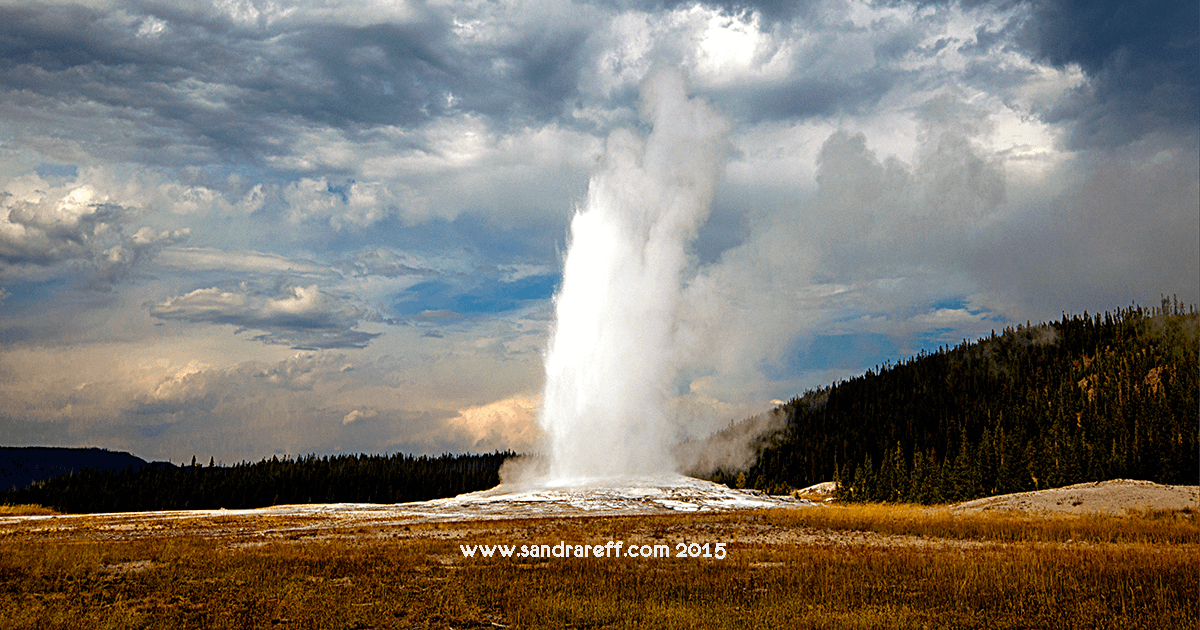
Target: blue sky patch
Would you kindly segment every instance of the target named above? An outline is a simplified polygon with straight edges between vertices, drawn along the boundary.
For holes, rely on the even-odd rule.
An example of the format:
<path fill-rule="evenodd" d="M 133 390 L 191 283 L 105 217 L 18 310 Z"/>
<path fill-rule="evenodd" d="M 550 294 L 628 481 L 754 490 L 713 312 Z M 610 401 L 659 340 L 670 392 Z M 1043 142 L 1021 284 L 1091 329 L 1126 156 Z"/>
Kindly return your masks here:
<path fill-rule="evenodd" d="M 494 281 L 481 283 L 465 289 L 450 283 L 436 280 L 420 283 L 409 288 L 393 306 L 393 310 L 399 315 L 417 315 L 427 311 L 447 311 L 462 315 L 478 315 L 504 313 L 528 306 L 532 302 L 550 299 L 559 285 L 560 277 L 544 275 L 527 277 L 511 282 Z"/>
<path fill-rule="evenodd" d="M 782 365 L 767 370 L 767 376 L 773 380 L 789 380 L 814 371 L 843 370 L 860 372 L 868 368 L 890 361 L 894 363 L 901 358 L 897 344 L 887 335 L 872 333 L 861 334 L 818 335 L 808 340 L 795 340 Z"/>

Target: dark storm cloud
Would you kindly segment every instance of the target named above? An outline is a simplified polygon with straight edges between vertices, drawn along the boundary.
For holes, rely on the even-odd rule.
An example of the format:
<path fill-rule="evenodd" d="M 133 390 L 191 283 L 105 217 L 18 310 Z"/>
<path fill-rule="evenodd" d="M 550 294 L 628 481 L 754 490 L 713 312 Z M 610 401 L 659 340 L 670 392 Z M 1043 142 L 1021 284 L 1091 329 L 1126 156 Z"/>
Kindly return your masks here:
<path fill-rule="evenodd" d="M 1109 147 L 1125 144 L 1153 132 L 1196 134 L 1200 102 L 1200 37 L 1196 28 L 1200 18 L 1200 5 L 1190 0 L 1170 0 L 1142 3 L 1119 0 L 1053 0 L 1024 5 L 1006 0 L 963 2 L 964 6 L 1010 10 L 1016 7 L 1011 20 L 997 29 L 978 28 L 977 46 L 1015 46 L 1029 51 L 1033 58 L 1061 69 L 1076 63 L 1090 80 L 1090 85 L 1047 111 L 1038 112 L 1048 123 L 1076 122 L 1068 143 L 1074 148 Z M 920 4 L 943 5 L 952 3 L 937 1 Z"/>
<path fill-rule="evenodd" d="M 6 91 L 21 97 L 8 107 L 23 106 L 24 111 L 9 116 L 26 116 L 52 134 L 61 118 L 103 116 L 135 130 L 134 137 L 105 147 L 118 153 L 114 157 L 159 163 L 192 162 L 216 156 L 213 152 L 231 148 L 260 149 L 255 143 L 272 124 L 240 107 L 247 94 L 241 89 L 263 89 L 248 82 L 246 59 L 262 59 L 263 42 L 207 31 L 202 26 L 175 22 L 161 37 L 138 37 L 138 21 L 126 22 L 80 7 L 0 8 L 0 81 Z M 241 68 L 240 72 L 226 73 L 226 69 Z M 95 129 L 103 139 L 106 130 Z M 236 85 L 239 94 L 227 90 Z"/>
<path fill-rule="evenodd" d="M 490 105 L 487 109 L 512 108 L 512 113 L 519 117 L 552 118 L 562 113 L 563 104 L 575 96 L 579 72 L 583 64 L 582 47 L 586 39 L 587 32 L 581 29 L 547 33 L 545 37 L 533 36 L 508 47 L 503 51 L 509 59 L 513 60 L 517 69 L 513 73 L 513 77 L 522 89 L 515 94 L 511 88 L 500 92 L 509 102 L 495 100 L 495 91 L 490 102 L 481 102 L 481 106 Z"/>
<path fill-rule="evenodd" d="M 1134 3 L 1111 0 L 1099 1 L 1064 0 L 1040 4 L 1023 28 L 1022 36 L 1037 56 L 1059 67 L 1076 62 L 1094 82 L 1093 92 L 1078 95 L 1056 115 L 1079 121 L 1071 142 L 1077 146 L 1112 146 L 1132 141 L 1149 132 L 1182 130 L 1195 134 L 1200 97 L 1200 50 L 1197 26 L 1200 21 L 1200 5 L 1190 0 Z"/>
<path fill-rule="evenodd" d="M 169 5 L 140 5 L 145 14 L 124 16 L 77 7 L 0 8 L 0 82 L 8 93 L 7 118 L 25 118 L 44 133 L 78 137 L 93 116 L 106 116 L 134 140 L 99 142 L 113 157 L 165 164 L 194 163 L 225 155 L 255 162 L 265 156 L 286 154 L 295 123 L 326 125 L 355 132 L 378 125 L 418 127 L 456 110 L 493 116 L 500 128 L 560 118 L 577 97 L 579 75 L 588 62 L 588 36 L 602 12 L 629 9 L 656 11 L 686 8 L 680 2 L 617 2 L 578 7 L 583 18 L 534 22 L 501 37 L 460 38 L 452 13 L 423 9 L 405 24 L 337 25 L 287 20 L 240 25 L 227 19 Z M 1162 2 L 1149 5 L 1061 0 L 1018 11 L 1007 25 L 979 29 L 974 48 L 1020 45 L 1058 68 L 1075 63 L 1092 79 L 1091 88 L 1040 114 L 1048 121 L 1079 121 L 1071 141 L 1078 146 L 1121 144 L 1153 130 L 1194 129 L 1198 104 L 1197 6 L 1195 2 Z M 787 80 L 713 89 L 711 97 L 749 120 L 794 119 L 863 111 L 910 75 L 891 67 L 888 61 L 917 53 L 918 29 L 884 30 L 869 37 L 876 64 L 868 69 L 829 76 L 807 75 L 803 67 Z M 849 27 L 821 23 L 810 3 L 714 2 L 731 15 L 757 12 L 769 33 L 780 22 L 831 33 Z M 1011 10 L 1011 2 L 964 3 Z M 990 79 L 981 67 L 974 74 L 980 80 Z"/>
<path fill-rule="evenodd" d="M 1161 0 L 1153 2 L 1133 3 L 1117 0 L 1060 0 L 1040 3 L 1025 26 L 1024 35 L 1044 59 L 1056 65 L 1078 63 L 1090 74 L 1099 74 L 1117 62 L 1116 55 L 1128 53 L 1132 67 L 1168 66 L 1174 74 L 1198 66 L 1195 56 L 1185 54 L 1197 46 L 1197 19 L 1200 15 L 1197 3 L 1186 0 Z"/>
<path fill-rule="evenodd" d="M 751 123 L 769 120 L 792 120 L 831 116 L 842 113 L 860 113 L 872 107 L 900 81 L 906 74 L 879 69 L 872 69 L 856 75 L 836 78 L 802 78 L 780 85 L 769 85 L 753 89 L 741 88 L 720 92 L 713 97 L 728 108 L 741 112 Z"/>
<path fill-rule="evenodd" d="M 220 156 L 245 161 L 286 152 L 294 121 L 356 131 L 379 125 L 418 127 L 455 110 L 497 115 L 519 127 L 522 120 L 543 120 L 557 116 L 574 91 L 585 27 L 550 25 L 508 41 L 485 42 L 463 49 L 454 48 L 446 17 L 426 12 L 415 23 L 357 26 L 303 23 L 267 26 L 239 26 L 205 15 L 159 5 L 150 14 L 123 19 L 81 7 L 0 8 L 0 86 L 12 96 L 7 107 L 9 119 L 26 118 L 44 133 L 57 136 L 75 127 L 76 138 L 87 124 L 62 119 L 104 116 L 133 130 L 133 143 L 111 140 L 107 157 L 163 164 L 206 162 Z"/>
<path fill-rule="evenodd" d="M 264 95 L 258 107 L 299 114 L 310 120 L 337 126 L 355 124 L 412 126 L 446 112 L 448 94 L 463 91 L 462 70 L 454 66 L 444 49 L 445 24 L 425 23 L 418 25 L 377 25 L 357 28 L 328 26 L 306 29 L 283 38 L 301 55 L 312 62 L 318 82 L 310 87 L 287 84 L 274 85 Z"/>
<path fill-rule="evenodd" d="M 286 111 L 300 113 L 307 118 L 335 126 L 367 124 L 417 126 L 453 111 L 478 112 L 518 126 L 523 122 L 548 120 L 561 115 L 563 104 L 574 95 L 588 29 L 586 23 L 545 25 L 512 39 L 486 40 L 455 48 L 450 32 L 451 24 L 442 16 L 430 15 L 421 24 L 309 28 L 284 38 L 305 58 L 313 62 L 325 86 L 320 90 L 272 93 L 270 102 L 261 103 L 265 110 L 272 102 L 287 104 Z"/>
<path fill-rule="evenodd" d="M 166 5 L 141 5 L 146 14 L 121 18 L 84 8 L 0 8 L 0 85 L 11 97 L 5 113 L 12 120 L 26 119 L 39 133 L 71 140 L 86 136 L 91 121 L 100 116 L 111 121 L 87 147 L 103 157 L 169 165 L 258 162 L 290 152 L 297 126 L 331 126 L 354 136 L 381 125 L 415 129 L 448 115 L 464 112 L 486 115 L 499 132 L 554 120 L 574 125 L 566 111 L 578 100 L 580 75 L 607 43 L 594 41 L 595 27 L 612 17 L 604 5 L 576 7 L 564 16 L 539 17 L 498 33 L 465 34 L 451 12 L 423 11 L 406 23 L 357 25 L 286 21 L 240 25 L 223 18 Z M 810 75 L 804 70 L 782 82 L 751 83 L 710 89 L 710 97 L 752 121 L 801 118 L 858 112 L 870 107 L 907 74 L 887 68 L 889 62 L 908 54 L 916 44 L 916 29 L 885 30 L 855 44 L 869 47 L 880 65 L 858 70 Z M 716 3 L 731 16 L 754 11 L 768 20 L 797 19 L 808 8 L 784 9 L 786 3 Z M 856 30 L 843 24 L 812 24 L 833 33 L 820 36 L 834 40 Z M 678 3 L 630 4 L 630 8 L 657 10 L 687 8 Z M 426 151 L 418 137 L 396 140 Z M 618 91 L 618 99 L 632 106 L 633 92 Z"/>

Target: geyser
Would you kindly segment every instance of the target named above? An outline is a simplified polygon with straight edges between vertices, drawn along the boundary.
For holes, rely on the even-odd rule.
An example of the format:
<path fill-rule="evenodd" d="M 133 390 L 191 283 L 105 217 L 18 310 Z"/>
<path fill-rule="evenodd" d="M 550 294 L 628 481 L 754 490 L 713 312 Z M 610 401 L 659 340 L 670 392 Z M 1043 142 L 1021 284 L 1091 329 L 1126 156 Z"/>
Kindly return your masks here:
<path fill-rule="evenodd" d="M 642 84 L 642 116 L 652 126 L 645 139 L 628 130 L 615 131 L 607 140 L 604 166 L 590 181 L 586 201 L 572 219 L 562 287 L 555 299 L 556 321 L 545 360 L 546 379 L 540 421 L 548 440 L 546 477 L 553 480 L 674 473 L 669 447 L 674 435 L 670 393 L 677 372 L 673 338 L 690 244 L 707 217 L 725 153 L 728 124 L 702 101 L 688 97 L 682 76 L 666 70 L 653 75 Z"/>

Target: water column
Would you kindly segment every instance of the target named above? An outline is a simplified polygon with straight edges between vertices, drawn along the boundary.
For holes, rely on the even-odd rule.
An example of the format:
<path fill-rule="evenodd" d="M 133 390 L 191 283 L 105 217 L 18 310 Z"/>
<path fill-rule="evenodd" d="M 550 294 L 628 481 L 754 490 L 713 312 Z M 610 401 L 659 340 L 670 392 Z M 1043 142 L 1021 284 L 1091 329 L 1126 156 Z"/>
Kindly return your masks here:
<path fill-rule="evenodd" d="M 555 298 L 556 319 L 545 361 L 546 379 L 540 421 L 548 438 L 549 478 L 560 480 L 674 472 L 668 449 L 673 437 L 671 389 L 678 370 L 673 349 L 673 334 L 690 246 L 707 217 L 725 153 L 728 123 L 702 101 L 688 97 L 683 78 L 676 72 L 658 72 L 642 84 L 642 116 L 651 126 L 645 139 L 628 130 L 618 130 L 608 137 L 603 169 L 590 180 L 587 198 L 572 220 L 562 286 Z"/>

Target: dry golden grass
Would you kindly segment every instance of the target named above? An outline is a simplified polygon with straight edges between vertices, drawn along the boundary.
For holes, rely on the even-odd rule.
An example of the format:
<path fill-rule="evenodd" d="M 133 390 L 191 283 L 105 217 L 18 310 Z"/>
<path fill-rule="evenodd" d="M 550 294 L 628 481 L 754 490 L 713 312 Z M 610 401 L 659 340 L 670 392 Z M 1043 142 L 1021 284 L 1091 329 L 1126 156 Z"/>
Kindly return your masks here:
<path fill-rule="evenodd" d="M 912 535 L 956 539 L 1023 542 L 1140 542 L 1145 543 L 1200 544 L 1200 516 L 1195 510 L 1131 512 L 1123 516 L 1092 513 L 1081 515 L 1036 515 L 1019 512 L 954 513 L 949 508 L 899 504 L 848 504 L 835 508 L 812 510 L 774 510 L 768 513 L 768 520 L 783 526 L 804 526 L 837 530 L 868 531 L 884 534 Z"/>
<path fill-rule="evenodd" d="M 123 538 L 100 526 L 72 532 L 10 528 L 0 535 L 0 628 L 572 628 L 1155 628 L 1195 627 L 1200 563 L 1194 516 L 1144 514 L 1112 519 L 1035 519 L 1015 515 L 961 516 L 905 506 L 860 506 L 850 509 L 777 510 L 723 514 L 524 520 L 293 530 L 280 520 L 259 526 L 244 519 L 215 525 L 211 536 L 196 534 L 200 521 Z M 679 542 L 728 542 L 726 559 L 571 559 L 463 558 L 459 544 L 602 544 L 609 540 L 674 546 Z M 945 544 L 856 544 L 848 531 L 933 539 Z M 1176 531 L 1180 524 L 1190 528 L 1190 537 Z"/>
<path fill-rule="evenodd" d="M 0 505 L 0 516 L 34 516 L 53 515 L 58 513 L 50 508 L 34 504 L 20 504 L 18 505 Z"/>

